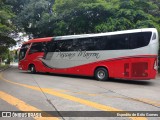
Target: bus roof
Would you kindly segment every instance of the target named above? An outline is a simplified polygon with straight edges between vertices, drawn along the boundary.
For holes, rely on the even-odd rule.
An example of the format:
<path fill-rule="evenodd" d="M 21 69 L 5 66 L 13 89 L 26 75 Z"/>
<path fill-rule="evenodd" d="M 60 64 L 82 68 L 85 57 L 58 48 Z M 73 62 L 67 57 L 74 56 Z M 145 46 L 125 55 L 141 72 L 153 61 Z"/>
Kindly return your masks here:
<path fill-rule="evenodd" d="M 157 32 L 156 28 L 145 28 L 141 29 L 136 29 L 128 30 L 118 31 L 112 32 L 100 33 L 86 34 L 72 35 L 61 36 L 53 37 L 40 38 L 32 39 L 24 43 L 25 44 L 30 43 L 41 42 L 45 42 L 50 41 L 54 39 L 55 40 L 62 40 L 73 39 L 80 38 L 91 37 L 95 37 L 109 35 L 123 34 L 130 33 L 139 32 L 152 31 Z"/>
<path fill-rule="evenodd" d="M 47 37 L 45 38 L 40 38 L 32 39 L 24 43 L 25 44 L 29 43 L 42 42 L 47 42 L 52 40 L 54 38 L 52 37 Z"/>
<path fill-rule="evenodd" d="M 123 34 L 130 33 L 139 32 L 152 31 L 156 32 L 157 30 L 154 28 L 145 28 L 141 29 L 136 29 L 128 30 L 118 31 L 110 32 L 102 33 L 88 34 L 73 35 L 59 36 L 52 38 L 55 40 L 64 40 L 71 39 L 76 38 L 74 39 L 78 38 L 93 37 L 103 36 L 108 35 L 110 35 Z"/>

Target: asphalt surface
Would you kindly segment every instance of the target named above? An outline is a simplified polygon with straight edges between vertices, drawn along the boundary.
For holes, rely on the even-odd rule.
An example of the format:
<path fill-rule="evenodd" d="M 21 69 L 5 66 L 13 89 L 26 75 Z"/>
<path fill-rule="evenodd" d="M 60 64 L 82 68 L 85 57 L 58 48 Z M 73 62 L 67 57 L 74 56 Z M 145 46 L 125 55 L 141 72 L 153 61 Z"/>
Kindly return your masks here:
<path fill-rule="evenodd" d="M 148 117 L 148 115 L 151 115 L 149 111 L 155 111 L 151 113 L 157 116 L 156 111 L 160 115 L 160 79 L 158 76 L 155 80 L 144 81 L 140 81 L 118 80 L 114 79 L 107 81 L 97 81 L 93 78 L 85 77 L 64 75 L 46 74 L 43 73 L 33 74 L 24 71 L 18 70 L 17 66 L 13 66 L 8 69 L 4 71 L 0 72 L 0 111 L 46 111 L 53 111 L 59 116 L 53 117 L 45 117 L 41 118 L 37 117 L 31 117 L 27 118 L 23 117 L 17 118 L 18 117 L 8 118 L 9 119 L 23 119 L 23 120 L 27 119 L 46 120 L 51 119 L 74 120 L 122 120 L 159 120 L 160 117 Z M 115 116 L 108 117 L 101 115 L 103 116 L 96 117 L 99 115 L 98 112 L 90 112 L 93 111 L 110 111 L 105 114 L 111 114 L 111 111 L 122 111 L 126 113 L 127 111 L 132 114 L 134 110 L 136 115 L 141 113 L 141 117 L 139 116 L 134 117 L 132 116 L 121 117 L 117 115 L 123 115 L 116 112 L 117 117 Z M 76 112 L 73 111 L 82 111 L 78 113 L 79 117 L 76 117 Z M 143 115 L 144 111 L 148 111 L 148 114 Z M 69 111 L 66 115 L 63 111 Z M 1 117 L 0 119 L 7 119 Z M 84 116 L 86 117 L 81 117 L 81 115 Z M 138 113 L 137 111 L 142 111 Z"/>

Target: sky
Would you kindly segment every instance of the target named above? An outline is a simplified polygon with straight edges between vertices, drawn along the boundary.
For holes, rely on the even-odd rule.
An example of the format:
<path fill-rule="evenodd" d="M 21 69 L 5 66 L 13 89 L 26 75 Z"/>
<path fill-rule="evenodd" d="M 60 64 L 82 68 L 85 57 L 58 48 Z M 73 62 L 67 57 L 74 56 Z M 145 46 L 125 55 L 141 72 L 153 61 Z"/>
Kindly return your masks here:
<path fill-rule="evenodd" d="M 17 43 L 16 45 L 10 48 L 10 50 L 16 50 L 20 48 L 24 42 L 28 41 L 29 39 L 30 38 L 26 35 L 24 35 L 26 34 L 21 32 L 17 34 L 19 35 L 14 39 Z"/>

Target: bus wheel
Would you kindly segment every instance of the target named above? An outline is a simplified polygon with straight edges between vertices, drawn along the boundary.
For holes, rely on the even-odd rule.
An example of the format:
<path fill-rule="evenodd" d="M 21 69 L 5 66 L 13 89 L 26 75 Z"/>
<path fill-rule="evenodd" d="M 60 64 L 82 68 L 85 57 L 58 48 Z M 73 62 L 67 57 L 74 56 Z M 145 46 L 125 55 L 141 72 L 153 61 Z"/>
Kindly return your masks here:
<path fill-rule="evenodd" d="M 108 80 L 109 77 L 107 69 L 106 69 L 102 67 L 98 68 L 97 68 L 95 72 L 95 78 L 100 81 Z"/>
<path fill-rule="evenodd" d="M 36 70 L 34 65 L 30 65 L 30 71 L 32 74 L 36 73 Z"/>

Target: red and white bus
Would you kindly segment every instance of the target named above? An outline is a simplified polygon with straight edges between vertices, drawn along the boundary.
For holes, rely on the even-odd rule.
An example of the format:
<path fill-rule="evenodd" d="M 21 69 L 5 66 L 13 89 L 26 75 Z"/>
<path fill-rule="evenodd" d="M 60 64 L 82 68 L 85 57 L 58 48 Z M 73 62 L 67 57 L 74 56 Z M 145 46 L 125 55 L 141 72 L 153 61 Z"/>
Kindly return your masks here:
<path fill-rule="evenodd" d="M 109 78 L 115 78 L 131 80 L 143 80 L 154 79 L 156 76 L 158 66 L 157 61 L 158 63 L 158 56 L 159 42 L 158 33 L 155 28 L 146 28 L 142 29 L 139 29 L 122 31 L 112 32 L 93 34 L 71 35 L 45 38 L 41 38 L 30 40 L 22 45 L 19 56 L 19 69 L 24 70 L 29 70 L 33 73 L 38 72 L 45 72 L 61 74 L 79 75 L 88 76 L 94 76 L 98 80 L 106 80 Z"/>

